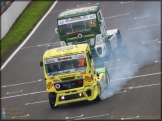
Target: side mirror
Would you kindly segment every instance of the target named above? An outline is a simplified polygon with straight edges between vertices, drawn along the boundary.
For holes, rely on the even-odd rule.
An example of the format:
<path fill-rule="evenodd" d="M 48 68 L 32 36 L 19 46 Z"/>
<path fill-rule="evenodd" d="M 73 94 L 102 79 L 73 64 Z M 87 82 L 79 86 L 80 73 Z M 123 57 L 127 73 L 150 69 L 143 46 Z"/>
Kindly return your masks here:
<path fill-rule="evenodd" d="M 88 53 L 90 54 L 88 55 L 91 60 L 92 58 L 92 54 Z"/>
<path fill-rule="evenodd" d="M 100 72 L 96 71 L 96 74 L 98 77 L 99 80 L 99 73 Z"/>
<path fill-rule="evenodd" d="M 40 61 L 40 66 L 43 66 L 43 61 Z"/>
<path fill-rule="evenodd" d="M 55 33 L 58 33 L 58 28 L 55 28 Z"/>

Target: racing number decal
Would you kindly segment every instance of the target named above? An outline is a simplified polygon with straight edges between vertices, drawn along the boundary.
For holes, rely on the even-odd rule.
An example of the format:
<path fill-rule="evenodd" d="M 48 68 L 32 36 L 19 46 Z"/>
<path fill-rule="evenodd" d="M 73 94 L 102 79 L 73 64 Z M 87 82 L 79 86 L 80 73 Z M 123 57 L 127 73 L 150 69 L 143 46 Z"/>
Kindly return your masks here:
<path fill-rule="evenodd" d="M 85 60 L 83 59 L 79 59 L 78 62 L 78 67 L 80 67 L 84 66 L 85 62 Z"/>
<path fill-rule="evenodd" d="M 96 21 L 97 20 L 94 19 L 90 20 L 89 25 L 91 27 L 95 27 L 96 25 Z"/>
<path fill-rule="evenodd" d="M 46 85 L 48 89 L 49 89 L 54 85 L 50 82 Z"/>

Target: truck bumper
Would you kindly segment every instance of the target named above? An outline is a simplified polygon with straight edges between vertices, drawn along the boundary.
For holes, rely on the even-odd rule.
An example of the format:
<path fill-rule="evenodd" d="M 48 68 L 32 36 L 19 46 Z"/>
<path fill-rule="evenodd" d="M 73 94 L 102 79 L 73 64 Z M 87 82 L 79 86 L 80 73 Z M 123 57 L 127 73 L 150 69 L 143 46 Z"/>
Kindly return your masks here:
<path fill-rule="evenodd" d="M 67 90 L 66 92 L 61 93 L 57 93 L 55 106 L 59 105 L 64 104 L 75 102 L 86 100 L 90 101 L 95 99 L 97 96 L 99 92 L 98 89 L 97 85 L 93 85 L 95 86 L 86 87 L 79 89 L 74 90 L 76 91 L 71 91 Z"/>

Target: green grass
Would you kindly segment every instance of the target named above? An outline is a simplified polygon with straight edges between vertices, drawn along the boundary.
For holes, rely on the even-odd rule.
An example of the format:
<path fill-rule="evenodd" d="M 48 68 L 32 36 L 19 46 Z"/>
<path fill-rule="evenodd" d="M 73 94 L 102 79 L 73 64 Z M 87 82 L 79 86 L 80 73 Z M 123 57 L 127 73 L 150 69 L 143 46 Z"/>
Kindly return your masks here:
<path fill-rule="evenodd" d="M 2 39 L 0 43 L 1 45 L 1 57 L 3 57 L 7 51 L 11 49 L 15 44 L 19 43 L 25 39 L 30 32 L 42 17 L 47 11 L 52 4 L 54 2 L 50 0 L 43 1 L 33 0 L 31 4 L 28 7 L 21 15 L 17 21 L 10 30 L 6 36 Z"/>

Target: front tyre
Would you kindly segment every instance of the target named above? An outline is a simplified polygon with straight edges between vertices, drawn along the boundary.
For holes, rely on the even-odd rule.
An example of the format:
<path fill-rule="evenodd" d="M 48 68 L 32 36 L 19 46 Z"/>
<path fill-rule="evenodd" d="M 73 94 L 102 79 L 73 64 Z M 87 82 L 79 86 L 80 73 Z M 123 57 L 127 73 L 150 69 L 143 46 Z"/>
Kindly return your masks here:
<path fill-rule="evenodd" d="M 53 93 L 48 93 L 49 103 L 51 108 L 53 109 L 57 106 L 54 106 L 56 101 L 56 94 L 52 92 Z"/>
<path fill-rule="evenodd" d="M 95 100 L 97 101 L 101 101 L 102 100 L 101 97 L 101 87 L 99 83 L 97 85 L 99 93 Z"/>

